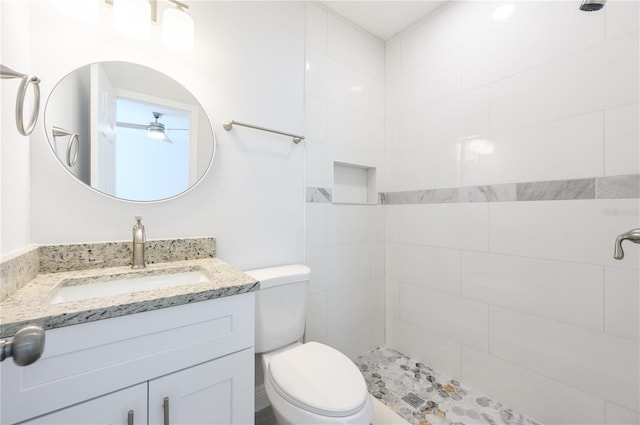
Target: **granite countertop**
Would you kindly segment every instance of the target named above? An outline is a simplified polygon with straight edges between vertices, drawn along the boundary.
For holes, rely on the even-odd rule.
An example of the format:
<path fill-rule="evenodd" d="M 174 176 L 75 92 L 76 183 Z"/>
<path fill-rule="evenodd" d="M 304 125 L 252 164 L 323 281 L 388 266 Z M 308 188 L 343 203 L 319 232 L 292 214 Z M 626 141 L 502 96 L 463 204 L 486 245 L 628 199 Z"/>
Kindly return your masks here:
<path fill-rule="evenodd" d="M 216 258 L 200 259 L 151 264 L 144 269 L 134 270 L 126 266 L 41 274 L 37 276 L 0 304 L 0 337 L 11 337 L 24 325 L 41 325 L 45 330 L 137 313 L 255 291 L 259 289 L 259 284 L 256 280 L 236 269 L 232 266 Z M 190 271 L 196 269 L 205 271 L 212 283 L 194 283 L 177 286 L 67 302 L 49 304 L 53 291 L 60 286 L 96 283 L 109 280 L 119 275 L 126 274 L 131 277 L 132 273 L 140 277 L 168 272 Z"/>

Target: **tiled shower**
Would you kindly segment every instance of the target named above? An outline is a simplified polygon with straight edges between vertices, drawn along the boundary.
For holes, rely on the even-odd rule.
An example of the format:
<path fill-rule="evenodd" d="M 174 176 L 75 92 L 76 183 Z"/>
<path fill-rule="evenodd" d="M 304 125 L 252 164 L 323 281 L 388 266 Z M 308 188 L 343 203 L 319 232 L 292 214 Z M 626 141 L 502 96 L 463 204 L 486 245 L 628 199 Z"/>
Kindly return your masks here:
<path fill-rule="evenodd" d="M 493 397 L 543 424 L 620 424 L 639 423 L 639 255 L 633 245 L 624 261 L 613 260 L 613 245 L 616 235 L 638 226 L 640 176 L 638 2 L 609 1 L 601 12 L 582 13 L 574 1 L 520 2 L 479 2 L 450 3 L 386 42 L 375 39 L 320 4 L 307 3 L 306 16 L 306 260 L 312 269 L 306 339 L 327 342 L 353 357 L 384 343 L 450 377 Z M 335 202 L 334 163 L 377 169 L 378 205 Z"/>

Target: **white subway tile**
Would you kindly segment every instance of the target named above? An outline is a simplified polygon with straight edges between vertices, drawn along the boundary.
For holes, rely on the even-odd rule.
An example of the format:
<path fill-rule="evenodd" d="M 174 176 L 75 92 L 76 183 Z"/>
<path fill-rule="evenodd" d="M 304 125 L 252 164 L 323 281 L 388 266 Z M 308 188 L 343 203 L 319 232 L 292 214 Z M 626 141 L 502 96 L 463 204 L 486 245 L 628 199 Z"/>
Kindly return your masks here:
<path fill-rule="evenodd" d="M 382 120 L 384 119 L 385 109 L 385 87 L 384 83 L 372 79 L 370 80 L 371 94 L 371 103 L 369 113 L 377 118 L 377 119 Z M 378 150 L 383 151 L 385 147 L 381 146 Z"/>
<path fill-rule="evenodd" d="M 326 336 L 327 332 L 327 292 L 323 292 L 309 295 L 307 299 L 307 306 L 305 330 L 305 341 L 317 340 L 319 338 Z"/>
<path fill-rule="evenodd" d="M 576 13 L 575 3 L 559 1 L 557 2 L 543 2 L 544 6 L 531 11 L 519 19 L 505 18 L 501 25 L 493 25 L 491 34 L 464 48 L 463 84 L 465 88 L 477 87 L 538 66 L 600 44 L 604 41 L 604 14 Z M 516 10 L 520 7 L 520 1 L 512 3 Z"/>
<path fill-rule="evenodd" d="M 369 319 L 370 332 L 369 333 L 370 339 L 369 343 L 371 348 L 378 347 L 385 344 L 385 318 L 384 313 L 376 316 Z"/>
<path fill-rule="evenodd" d="M 490 2 L 464 2 L 451 4 L 437 12 L 424 23 L 412 29 L 403 35 L 402 46 L 403 72 L 408 72 L 415 69 L 424 63 L 436 60 L 474 40 L 488 33 L 489 29 Z"/>
<path fill-rule="evenodd" d="M 491 128 L 493 132 L 579 115 L 627 104 L 638 102 L 638 37 L 634 35 L 623 37 L 608 43 L 491 84 Z"/>
<path fill-rule="evenodd" d="M 337 349 L 350 358 L 354 358 L 374 348 L 371 344 L 370 331 L 370 325 L 369 321 L 364 321 L 353 326 L 338 330 L 338 331 L 328 334 L 324 343 Z"/>
<path fill-rule="evenodd" d="M 373 242 L 382 242 L 384 237 L 383 231 L 384 221 L 384 210 L 375 206 L 347 205 L 333 205 L 328 212 L 327 241 L 327 245 L 354 244 L 361 244 Z"/>
<path fill-rule="evenodd" d="M 384 81 L 384 45 L 370 36 L 365 34 L 360 30 L 353 27 L 341 19 L 330 14 L 328 18 L 328 54 L 333 58 L 347 65 L 360 72 L 370 76 L 381 82 Z"/>
<path fill-rule="evenodd" d="M 638 1 L 618 0 L 609 0 L 604 11 L 606 18 L 606 36 L 608 40 L 617 38 L 621 36 L 639 31 L 640 9 L 640 4 Z"/>
<path fill-rule="evenodd" d="M 400 150 L 400 117 L 393 117 L 385 120 L 385 155 L 397 154 Z"/>
<path fill-rule="evenodd" d="M 305 184 L 309 187 L 316 187 L 331 188 L 333 185 L 333 165 L 334 149 L 329 145 L 311 141 L 305 141 Z"/>
<path fill-rule="evenodd" d="M 386 276 L 392 279 L 458 295 L 460 294 L 460 251 L 427 247 L 418 245 L 386 243 Z"/>
<path fill-rule="evenodd" d="M 387 191 L 400 191 L 426 189 L 458 187 L 460 182 L 460 142 L 439 145 L 401 153 L 395 155 L 387 156 L 387 177 L 385 186 Z"/>
<path fill-rule="evenodd" d="M 384 279 L 385 275 L 385 242 L 377 242 L 370 245 L 371 259 L 371 279 Z M 378 224 L 378 230 L 383 231 L 384 225 L 384 220 Z M 377 208 L 383 210 L 382 206 Z"/>
<path fill-rule="evenodd" d="M 327 56 L 308 48 L 306 57 L 307 65 L 305 84 L 306 93 L 327 99 L 342 105 L 351 107 L 365 113 L 369 112 L 371 99 L 370 77 L 354 70 L 343 64 Z"/>
<path fill-rule="evenodd" d="M 473 250 L 480 251 L 486 251 L 488 247 L 488 234 L 489 210 L 487 204 L 463 203 L 459 204 L 444 204 L 408 205 L 401 209 L 399 219 L 400 223 L 399 236 L 399 242 L 410 243 L 436 247 Z"/>
<path fill-rule="evenodd" d="M 341 329 L 355 325 L 367 319 L 368 307 L 366 302 L 367 284 L 358 284 L 329 291 L 327 294 L 327 306 L 329 313 L 327 323 L 327 329 L 330 334 Z"/>
<path fill-rule="evenodd" d="M 602 111 L 589 114 L 545 123 L 531 127 L 520 128 L 493 134 L 485 139 L 472 139 L 462 143 L 462 185 L 466 186 L 507 183 L 596 177 L 603 175 L 603 133 L 604 121 Z M 576 154 L 580 159 L 576 161 Z"/>
<path fill-rule="evenodd" d="M 408 284 L 400 283 L 400 319 L 459 342 L 463 344 L 485 352 L 488 351 L 488 304 L 465 299 L 459 297 Z"/>
<path fill-rule="evenodd" d="M 384 51 L 385 55 L 385 81 L 387 82 L 401 76 L 402 72 L 402 36 L 391 40 L 386 43 Z"/>
<path fill-rule="evenodd" d="M 459 343 L 441 335 L 395 318 L 387 317 L 386 324 L 386 344 L 409 356 L 422 362 L 438 371 L 438 372 L 455 379 L 459 379 L 460 375 L 460 351 L 461 347 Z"/>
<path fill-rule="evenodd" d="M 370 263 L 371 259 L 370 250 L 367 245 L 344 245 L 324 248 L 311 248 L 307 249 L 307 263 L 312 271 L 309 289 L 309 293 L 316 293 L 328 290 L 349 286 L 368 281 L 370 278 L 371 267 Z"/>
<path fill-rule="evenodd" d="M 604 400 L 553 380 L 519 367 L 495 357 L 477 351 L 466 347 L 462 347 L 461 360 L 461 380 L 466 384 L 477 390 L 487 393 L 507 406 L 543 424 L 565 424 L 569 425 L 582 424 L 602 424 L 604 420 Z"/>
<path fill-rule="evenodd" d="M 639 351 L 638 342 L 526 314 L 491 306 L 490 311 L 490 354 L 578 389 L 637 411 L 639 398 L 638 365 Z"/>
<path fill-rule="evenodd" d="M 306 142 L 313 141 L 311 142 L 327 143 L 327 115 L 328 103 L 326 99 L 311 95 L 307 95 L 305 98 L 305 124 L 304 122 L 305 133 L 304 133 Z"/>
<path fill-rule="evenodd" d="M 332 207 L 328 204 L 320 203 L 305 203 L 305 244 L 307 248 L 322 247 L 327 245 L 327 220 L 328 210 Z"/>
<path fill-rule="evenodd" d="M 613 259 L 613 245 L 616 237 L 619 233 L 638 226 L 638 201 L 631 199 L 626 200 L 586 200 L 489 203 L 490 231 L 490 252 L 554 260 L 632 268 L 638 268 L 640 258 L 637 247 L 627 245 L 628 253 L 623 262 Z"/>
<path fill-rule="evenodd" d="M 634 104 L 611 109 L 605 111 L 605 154 L 604 152 L 605 175 L 609 175 L 636 174 L 640 173 L 640 129 L 639 118 L 640 114 L 638 104 Z"/>
<path fill-rule="evenodd" d="M 430 104 L 423 108 L 402 114 L 400 121 L 400 146 L 403 151 L 450 142 L 457 141 L 488 134 L 489 130 L 489 90 L 485 87 Z"/>
<path fill-rule="evenodd" d="M 328 104 L 327 124 L 328 122 L 327 137 L 327 143 L 339 147 L 352 149 L 369 150 L 380 154 L 384 154 L 384 122 L 382 119 L 350 107 L 346 107 L 333 102 Z"/>
<path fill-rule="evenodd" d="M 399 290 L 399 282 L 388 278 L 386 278 L 385 285 L 385 314 L 390 317 L 399 318 L 400 309 Z"/>
<path fill-rule="evenodd" d="M 385 116 L 388 118 L 398 116 L 403 110 L 403 102 L 402 95 L 404 92 L 403 88 L 406 81 L 402 78 L 398 78 L 385 81 Z"/>
<path fill-rule="evenodd" d="M 597 266 L 563 262 L 559 262 L 481 253 L 462 252 L 462 295 L 476 300 L 557 320 L 600 331 L 603 331 L 603 271 L 601 266 Z"/>
<path fill-rule="evenodd" d="M 640 272 L 637 270 L 605 267 L 605 292 L 604 296 L 605 302 L 605 332 L 622 337 L 638 340 L 640 331 Z"/>
<path fill-rule="evenodd" d="M 307 8 L 306 13 L 306 46 L 319 52 L 325 54 L 327 53 L 327 12 L 320 7 L 310 2 L 305 3 Z"/>
<path fill-rule="evenodd" d="M 640 413 L 624 408 L 613 403 L 607 401 L 605 406 L 606 410 L 606 414 L 605 425 L 636 425 L 640 424 Z"/>
<path fill-rule="evenodd" d="M 404 206 L 394 205 L 384 205 L 385 217 L 385 241 L 386 243 L 399 241 L 400 219 L 400 209 L 404 208 Z"/>

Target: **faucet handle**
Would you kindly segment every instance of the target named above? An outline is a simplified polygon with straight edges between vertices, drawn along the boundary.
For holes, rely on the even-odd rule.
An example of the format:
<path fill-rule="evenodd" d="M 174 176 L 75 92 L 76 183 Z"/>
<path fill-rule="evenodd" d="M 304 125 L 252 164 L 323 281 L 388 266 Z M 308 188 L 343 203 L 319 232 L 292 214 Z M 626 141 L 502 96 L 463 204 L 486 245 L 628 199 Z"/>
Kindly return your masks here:
<path fill-rule="evenodd" d="M 628 232 L 618 235 L 615 242 L 614 253 L 614 259 L 618 260 L 622 260 L 624 257 L 624 252 L 622 247 L 622 243 L 624 240 L 628 240 L 637 244 L 640 244 L 640 228 L 636 228 L 628 231 Z"/>

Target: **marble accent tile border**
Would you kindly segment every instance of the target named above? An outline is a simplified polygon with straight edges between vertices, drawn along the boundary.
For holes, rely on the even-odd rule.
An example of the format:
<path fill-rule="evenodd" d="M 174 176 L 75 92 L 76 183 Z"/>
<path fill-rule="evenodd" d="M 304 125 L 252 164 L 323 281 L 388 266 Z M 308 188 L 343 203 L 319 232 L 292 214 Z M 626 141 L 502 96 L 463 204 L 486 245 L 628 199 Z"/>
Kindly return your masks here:
<path fill-rule="evenodd" d="M 102 268 L 126 266 L 131 264 L 132 252 L 131 241 L 124 242 L 113 242 L 55 245 L 42 246 L 38 248 L 39 258 L 39 273 L 53 273 L 65 271 L 81 270 L 93 268 Z M 190 260 L 212 258 L 216 257 L 216 238 L 208 238 L 171 239 L 165 240 L 150 240 L 146 242 L 145 251 L 145 257 L 147 264 L 163 263 L 184 260 Z"/>
<path fill-rule="evenodd" d="M 422 190 L 391 192 L 382 193 L 380 197 L 381 203 L 389 205 L 484 202 L 510 202 L 531 201 L 564 200 L 607 199 L 635 199 L 640 198 L 640 174 L 549 181 L 513 183 L 503 184 Z"/>
<path fill-rule="evenodd" d="M 306 203 L 332 203 L 332 189 L 330 188 L 310 187 L 306 187 Z"/>
<path fill-rule="evenodd" d="M 36 277 L 39 269 L 38 248 L 33 248 L 22 254 L 8 260 L 0 263 L 0 302 L 2 302 L 18 290 L 22 286 Z"/>

